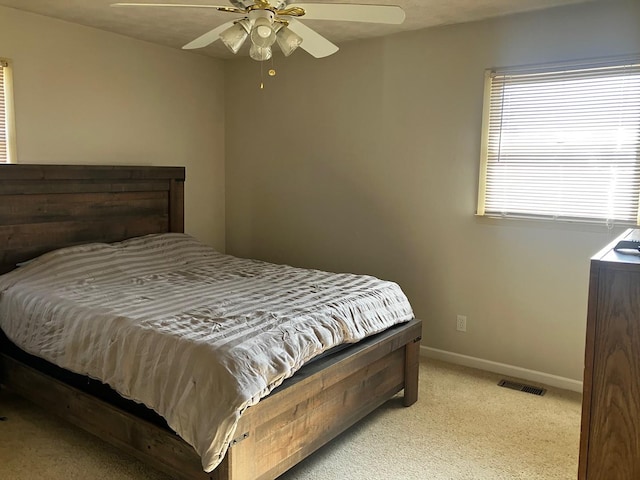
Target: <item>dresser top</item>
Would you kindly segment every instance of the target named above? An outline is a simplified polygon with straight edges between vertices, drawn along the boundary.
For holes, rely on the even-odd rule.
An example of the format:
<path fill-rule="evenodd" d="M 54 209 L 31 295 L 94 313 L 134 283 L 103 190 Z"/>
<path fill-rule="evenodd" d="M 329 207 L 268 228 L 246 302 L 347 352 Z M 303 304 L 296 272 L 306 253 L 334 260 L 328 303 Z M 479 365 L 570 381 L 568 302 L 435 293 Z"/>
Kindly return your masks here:
<path fill-rule="evenodd" d="M 640 247 L 640 228 L 635 229 L 628 229 L 590 259 L 595 262 L 604 262 L 620 264 L 640 264 L 640 249 L 634 249 L 632 248 L 620 250 L 614 250 L 619 241 L 625 240 L 638 241 L 638 247 Z"/>

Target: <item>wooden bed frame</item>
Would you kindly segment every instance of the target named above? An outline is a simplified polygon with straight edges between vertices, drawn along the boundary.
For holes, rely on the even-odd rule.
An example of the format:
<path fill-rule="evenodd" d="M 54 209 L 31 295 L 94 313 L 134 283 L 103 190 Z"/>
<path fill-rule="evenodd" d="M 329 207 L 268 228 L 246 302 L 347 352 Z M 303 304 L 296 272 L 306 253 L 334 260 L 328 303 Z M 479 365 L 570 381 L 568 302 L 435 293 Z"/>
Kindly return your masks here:
<path fill-rule="evenodd" d="M 404 403 L 407 407 L 417 401 L 419 350 L 422 322 L 414 320 L 367 339 L 338 353 L 309 364 L 256 405 L 247 409 L 238 425 L 237 436 L 220 466 L 209 474 L 203 472 L 199 458 L 192 448 L 171 431 L 114 406 L 104 399 L 83 391 L 6 352 L 0 354 L 0 384 L 177 478 L 193 480 L 227 480 L 274 479 L 404 389 Z M 145 234 L 163 232 L 184 232 L 183 201 L 185 170 L 181 167 L 22 165 L 0 165 L 0 274 L 9 271 L 19 263 L 56 248 L 90 242 L 111 242 Z"/>

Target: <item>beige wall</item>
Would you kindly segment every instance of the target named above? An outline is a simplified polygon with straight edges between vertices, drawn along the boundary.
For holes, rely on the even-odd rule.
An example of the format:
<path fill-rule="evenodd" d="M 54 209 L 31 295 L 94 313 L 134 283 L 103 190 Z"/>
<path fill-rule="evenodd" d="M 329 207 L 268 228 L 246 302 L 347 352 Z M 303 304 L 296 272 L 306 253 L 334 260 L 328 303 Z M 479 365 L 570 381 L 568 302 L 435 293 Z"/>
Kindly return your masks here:
<path fill-rule="evenodd" d="M 368 273 L 399 282 L 409 296 L 417 316 L 425 320 L 423 345 L 574 379 L 582 380 L 589 257 L 621 230 L 527 221 L 490 221 L 475 218 L 484 70 L 488 67 L 538 63 L 636 52 L 640 51 L 640 2 L 624 1 L 589 4 L 398 35 L 393 37 L 347 44 L 334 56 L 318 61 L 299 51 L 288 60 L 276 59 L 277 77 L 265 79 L 266 89 L 259 91 L 260 69 L 250 60 L 233 60 L 226 66 L 226 181 L 227 249 L 230 253 L 322 269 Z M 456 314 L 468 315 L 468 332 L 456 332 Z"/>
<path fill-rule="evenodd" d="M 185 231 L 222 250 L 225 246 L 224 167 L 224 62 L 40 16 L 0 7 L 0 56 L 13 60 L 18 163 L 59 163 L 180 165 L 187 167 Z"/>

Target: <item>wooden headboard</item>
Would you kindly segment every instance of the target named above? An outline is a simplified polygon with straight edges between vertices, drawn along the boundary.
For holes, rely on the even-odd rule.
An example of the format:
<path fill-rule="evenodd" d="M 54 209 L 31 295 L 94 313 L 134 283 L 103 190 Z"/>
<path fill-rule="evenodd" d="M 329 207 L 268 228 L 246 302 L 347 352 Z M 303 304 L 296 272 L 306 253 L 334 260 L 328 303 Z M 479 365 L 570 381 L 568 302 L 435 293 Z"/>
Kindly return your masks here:
<path fill-rule="evenodd" d="M 17 263 L 58 248 L 89 242 L 112 242 L 151 233 L 184 232 L 184 189 L 185 167 L 50 165 L 10 165 L 0 165 L 0 274 L 15 268 Z"/>

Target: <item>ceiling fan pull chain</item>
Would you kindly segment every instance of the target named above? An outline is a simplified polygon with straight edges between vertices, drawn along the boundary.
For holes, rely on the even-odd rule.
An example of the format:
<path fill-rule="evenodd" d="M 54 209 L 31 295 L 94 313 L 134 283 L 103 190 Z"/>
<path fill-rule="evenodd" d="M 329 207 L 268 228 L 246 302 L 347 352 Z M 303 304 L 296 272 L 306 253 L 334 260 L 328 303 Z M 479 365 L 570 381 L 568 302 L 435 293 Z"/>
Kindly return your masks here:
<path fill-rule="evenodd" d="M 261 78 L 260 89 L 263 90 L 264 90 L 264 74 L 263 63 L 265 62 L 260 62 Z"/>

